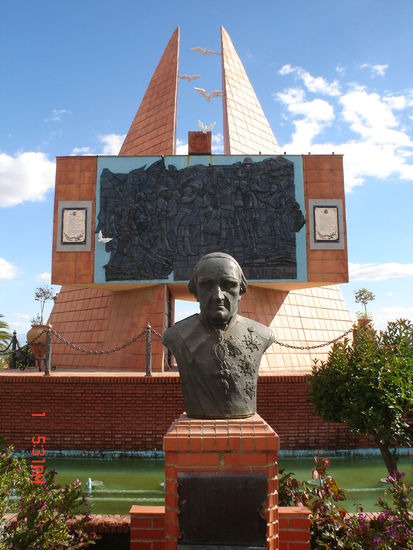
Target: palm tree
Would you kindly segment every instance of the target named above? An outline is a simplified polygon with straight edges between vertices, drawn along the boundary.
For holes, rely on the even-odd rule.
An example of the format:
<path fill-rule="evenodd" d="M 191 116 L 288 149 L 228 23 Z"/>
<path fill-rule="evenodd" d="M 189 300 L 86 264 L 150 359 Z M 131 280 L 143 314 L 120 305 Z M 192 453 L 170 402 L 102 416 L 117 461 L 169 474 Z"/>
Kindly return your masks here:
<path fill-rule="evenodd" d="M 0 350 L 5 348 L 8 344 L 12 337 L 11 333 L 8 331 L 9 327 L 7 323 L 6 322 L 1 320 L 1 318 L 5 316 L 1 314 L 0 315 Z"/>

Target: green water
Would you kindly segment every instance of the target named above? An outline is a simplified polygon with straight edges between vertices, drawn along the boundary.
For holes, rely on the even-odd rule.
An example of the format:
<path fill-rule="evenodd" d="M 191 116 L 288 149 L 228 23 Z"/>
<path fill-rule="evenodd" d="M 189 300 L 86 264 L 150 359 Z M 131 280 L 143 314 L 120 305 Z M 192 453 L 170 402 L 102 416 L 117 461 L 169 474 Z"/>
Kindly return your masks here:
<path fill-rule="evenodd" d="M 70 482 L 77 478 L 81 481 L 92 513 L 127 514 L 132 504 L 160 506 L 164 504 L 164 462 L 160 459 L 125 459 L 107 460 L 67 458 L 69 459 L 47 459 L 47 468 L 58 471 L 57 482 L 63 484 Z M 332 466 L 328 469 L 342 488 L 346 490 L 347 501 L 342 504 L 349 511 L 354 511 L 353 502 L 360 502 L 366 511 L 376 511 L 374 504 L 383 493 L 385 485 L 379 479 L 387 477 L 387 472 L 380 457 L 373 456 L 364 458 L 340 457 L 329 457 Z M 310 481 L 314 461 L 310 456 L 294 459 L 279 459 L 279 467 L 288 472 L 294 472 L 296 478 L 301 481 Z M 413 485 L 413 466 L 411 458 L 404 456 L 399 459 L 399 470 L 405 472 L 409 481 Z M 87 489 L 87 480 L 90 476 L 92 480 L 92 490 Z"/>

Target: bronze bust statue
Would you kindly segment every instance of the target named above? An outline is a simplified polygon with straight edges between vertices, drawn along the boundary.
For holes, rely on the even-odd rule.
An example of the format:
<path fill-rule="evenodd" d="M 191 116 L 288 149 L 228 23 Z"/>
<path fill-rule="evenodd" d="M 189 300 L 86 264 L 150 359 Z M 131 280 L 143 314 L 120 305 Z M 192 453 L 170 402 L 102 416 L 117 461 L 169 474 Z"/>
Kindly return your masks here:
<path fill-rule="evenodd" d="M 200 304 L 200 314 L 196 314 L 176 323 L 164 332 L 163 342 L 176 358 L 180 375 L 186 413 L 192 418 L 237 418 L 248 417 L 256 412 L 256 391 L 259 365 L 264 352 L 274 341 L 274 334 L 271 329 L 262 324 L 236 314 L 241 297 L 247 290 L 247 283 L 241 268 L 235 259 L 228 254 L 216 252 L 204 255 L 196 264 L 189 285 L 190 292 L 194 294 Z"/>

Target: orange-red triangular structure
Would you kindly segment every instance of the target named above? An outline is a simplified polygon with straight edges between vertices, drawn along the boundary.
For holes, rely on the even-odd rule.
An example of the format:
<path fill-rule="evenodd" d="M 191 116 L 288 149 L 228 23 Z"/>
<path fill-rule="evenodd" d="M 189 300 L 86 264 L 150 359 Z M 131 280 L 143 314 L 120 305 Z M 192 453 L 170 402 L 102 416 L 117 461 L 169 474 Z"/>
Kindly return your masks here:
<path fill-rule="evenodd" d="M 136 115 L 120 150 L 119 156 L 138 155 L 171 155 L 175 153 L 177 105 L 177 93 L 179 50 L 179 26 L 174 32 L 153 75 Z"/>
<path fill-rule="evenodd" d="M 223 98 L 224 154 L 280 154 L 280 148 L 262 109 L 261 105 L 249 80 L 243 65 L 226 30 L 221 26 L 222 62 Z"/>

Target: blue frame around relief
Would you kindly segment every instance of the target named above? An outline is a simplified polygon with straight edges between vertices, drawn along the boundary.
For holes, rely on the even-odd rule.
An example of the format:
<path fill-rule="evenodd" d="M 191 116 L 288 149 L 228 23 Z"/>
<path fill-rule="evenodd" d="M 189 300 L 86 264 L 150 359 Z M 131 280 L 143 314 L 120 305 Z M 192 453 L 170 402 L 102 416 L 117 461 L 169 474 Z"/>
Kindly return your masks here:
<path fill-rule="evenodd" d="M 97 217 L 100 210 L 100 182 L 103 169 L 118 173 L 126 173 L 144 166 L 148 167 L 157 161 L 161 160 L 162 156 L 138 156 L 134 157 L 118 156 L 104 156 L 98 157 L 97 170 L 95 229 L 98 222 Z M 211 165 L 231 165 L 249 158 L 254 162 L 260 162 L 275 155 L 210 155 L 206 156 L 164 156 L 165 166 L 174 165 L 178 170 L 199 164 L 206 166 Z M 104 266 L 108 263 L 110 256 L 106 251 L 104 245 L 98 241 L 96 233 L 95 236 L 94 275 L 94 282 L 110 284 L 131 283 L 139 284 L 147 283 L 188 282 L 173 280 L 173 273 L 166 279 L 134 280 L 111 281 L 107 283 Z M 293 279 L 267 279 L 266 282 L 307 282 L 306 228 L 305 224 L 296 235 L 296 245 L 297 277 Z M 302 212 L 305 213 L 304 185 L 302 155 L 282 155 L 294 164 L 294 174 L 295 198 Z M 264 282 L 261 278 L 255 282 Z M 254 283 L 254 278 L 249 280 Z"/>

